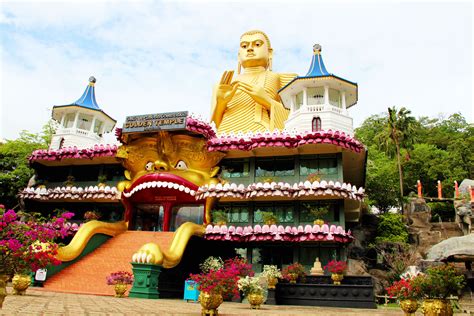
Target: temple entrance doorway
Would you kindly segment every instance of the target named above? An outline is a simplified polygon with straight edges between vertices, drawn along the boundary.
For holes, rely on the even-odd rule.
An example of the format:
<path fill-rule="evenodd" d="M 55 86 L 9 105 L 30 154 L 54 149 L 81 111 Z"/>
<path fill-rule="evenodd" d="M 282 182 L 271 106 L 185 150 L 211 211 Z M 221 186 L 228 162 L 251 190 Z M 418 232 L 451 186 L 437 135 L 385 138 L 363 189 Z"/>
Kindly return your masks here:
<path fill-rule="evenodd" d="M 132 230 L 145 231 L 163 231 L 164 207 L 160 204 L 140 204 L 136 206 L 136 215 L 132 225 Z"/>

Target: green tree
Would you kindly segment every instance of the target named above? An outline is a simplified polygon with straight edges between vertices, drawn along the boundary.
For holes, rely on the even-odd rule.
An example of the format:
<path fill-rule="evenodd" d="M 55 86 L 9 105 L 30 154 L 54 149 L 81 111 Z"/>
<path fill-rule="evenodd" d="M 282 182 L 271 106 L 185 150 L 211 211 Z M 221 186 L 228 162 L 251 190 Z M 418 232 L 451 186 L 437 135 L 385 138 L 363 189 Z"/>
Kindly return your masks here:
<path fill-rule="evenodd" d="M 43 137 L 45 134 L 34 134 L 26 131 L 22 131 L 19 138 L 15 140 L 8 140 L 4 143 L 0 144 L 0 203 L 12 208 L 17 204 L 17 200 L 16 196 L 20 190 L 26 187 L 29 180 L 34 173 L 34 170 L 29 167 L 27 158 L 35 149 L 48 148 Z"/>
<path fill-rule="evenodd" d="M 383 148 L 389 155 L 393 154 L 394 148 L 398 166 L 400 189 L 400 203 L 403 213 L 403 174 L 401 158 L 401 148 L 409 149 L 412 147 L 415 141 L 416 130 L 418 125 L 416 119 L 410 115 L 412 112 L 404 107 L 398 110 L 394 107 L 391 108 L 388 108 L 388 115 L 385 127 L 380 133 L 376 135 L 376 139 L 380 148 Z"/>

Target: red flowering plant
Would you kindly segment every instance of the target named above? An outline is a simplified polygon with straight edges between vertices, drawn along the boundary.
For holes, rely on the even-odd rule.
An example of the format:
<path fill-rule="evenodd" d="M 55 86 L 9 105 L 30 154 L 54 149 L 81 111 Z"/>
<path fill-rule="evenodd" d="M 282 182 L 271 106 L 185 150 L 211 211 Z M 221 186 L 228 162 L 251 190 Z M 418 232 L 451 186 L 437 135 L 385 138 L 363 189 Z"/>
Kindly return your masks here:
<path fill-rule="evenodd" d="M 65 237 L 68 229 L 64 226 L 67 220 L 75 214 L 69 212 L 53 217 L 47 221 L 35 215 L 31 215 L 26 213 L 17 213 L 12 210 L 8 210 L 0 209 L 0 274 L 11 275 L 15 273 L 27 273 L 47 266 L 51 264 L 56 265 L 61 263 L 56 258 L 58 246 L 54 241 Z"/>
<path fill-rule="evenodd" d="M 106 278 L 107 285 L 112 285 L 123 284 L 128 285 L 133 284 L 134 278 L 132 273 L 124 271 L 116 271 L 118 272 L 113 272 L 108 276 Z"/>
<path fill-rule="evenodd" d="M 241 278 L 245 278 L 247 276 L 253 277 L 255 273 L 252 269 L 252 264 L 248 263 L 244 258 L 239 257 L 235 257 L 235 258 L 225 260 L 224 265 L 224 269 L 228 271 L 229 273 L 234 274 Z"/>
<path fill-rule="evenodd" d="M 401 279 L 393 283 L 390 287 L 386 288 L 387 292 L 391 298 L 397 298 L 398 300 L 413 299 L 417 299 L 421 297 L 421 288 L 414 283 L 413 280 L 419 277 L 415 277 L 414 279 Z"/>
<path fill-rule="evenodd" d="M 294 275 L 296 275 L 296 279 L 304 278 L 306 274 L 304 268 L 300 263 L 296 262 L 282 269 L 282 275 L 284 280 L 290 281 L 294 279 Z"/>
<path fill-rule="evenodd" d="M 343 274 L 347 269 L 347 263 L 344 261 L 331 260 L 325 267 L 324 265 L 324 270 L 325 270 L 330 273 L 335 274 Z"/>
<path fill-rule="evenodd" d="M 239 277 L 235 274 L 227 270 L 223 269 L 217 270 L 211 270 L 207 273 L 195 274 L 190 274 L 190 279 L 198 284 L 198 290 L 212 294 L 221 294 L 223 297 L 230 296 L 230 297 L 239 295 L 238 290 L 236 285 L 238 281 Z"/>

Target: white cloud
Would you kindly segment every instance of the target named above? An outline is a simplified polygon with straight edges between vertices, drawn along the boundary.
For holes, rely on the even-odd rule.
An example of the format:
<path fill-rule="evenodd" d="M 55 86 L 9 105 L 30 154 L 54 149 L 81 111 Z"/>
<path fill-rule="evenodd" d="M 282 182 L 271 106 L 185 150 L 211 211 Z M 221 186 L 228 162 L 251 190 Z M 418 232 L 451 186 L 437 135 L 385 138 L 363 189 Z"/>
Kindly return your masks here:
<path fill-rule="evenodd" d="M 53 105 L 71 103 L 81 95 L 91 74 L 97 77 L 96 93 L 99 105 L 120 123 L 128 115 L 179 110 L 208 114 L 212 87 L 222 72 L 236 67 L 236 52 L 239 35 L 246 30 L 258 28 L 268 32 L 275 52 L 274 71 L 305 73 L 309 66 L 312 44 L 322 43 L 324 60 L 329 71 L 359 84 L 359 103 L 351 111 L 356 125 L 369 115 L 385 111 L 388 106 L 407 106 L 416 115 L 436 116 L 438 112 L 462 112 L 466 118 L 471 118 L 472 62 L 472 12 L 470 3 L 393 3 L 265 2 L 260 3 L 180 2 L 140 2 L 100 2 L 6 3 L 0 11 L 0 31 L 6 35 L 2 41 L 2 65 L 0 137 L 14 138 L 22 128 L 37 132 L 50 116 L 49 110 Z"/>

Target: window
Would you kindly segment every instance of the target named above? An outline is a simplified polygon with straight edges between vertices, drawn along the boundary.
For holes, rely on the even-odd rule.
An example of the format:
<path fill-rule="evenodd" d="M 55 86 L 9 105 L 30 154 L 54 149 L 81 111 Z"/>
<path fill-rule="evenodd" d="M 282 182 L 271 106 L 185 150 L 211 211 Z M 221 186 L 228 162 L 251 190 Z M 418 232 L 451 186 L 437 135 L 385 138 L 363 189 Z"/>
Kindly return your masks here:
<path fill-rule="evenodd" d="M 335 89 L 330 88 L 329 91 L 329 103 L 334 106 L 341 107 L 341 100 L 340 91 Z"/>
<path fill-rule="evenodd" d="M 249 222 L 249 208 L 247 204 L 222 204 L 217 206 L 214 210 L 222 210 L 226 213 L 227 217 L 227 222 L 230 223 L 235 224 L 235 223 L 239 224 L 245 223 L 243 224 L 248 224 Z"/>
<path fill-rule="evenodd" d="M 63 126 L 66 128 L 72 128 L 74 123 L 75 117 L 75 113 L 67 113 L 64 120 Z"/>
<path fill-rule="evenodd" d="M 72 177 L 73 175 L 75 181 L 77 182 L 86 181 L 97 182 L 99 177 L 100 165 L 85 165 L 83 166 L 75 166 L 72 170 Z"/>
<path fill-rule="evenodd" d="M 172 207 L 172 215 L 170 231 L 175 231 L 182 224 L 186 222 L 192 222 L 198 224 L 203 224 L 203 219 L 204 205 L 180 205 Z"/>
<path fill-rule="evenodd" d="M 274 214 L 278 218 L 277 222 L 280 224 L 288 223 L 287 224 L 294 224 L 294 205 L 290 203 L 276 203 L 262 204 L 258 203 L 255 207 L 254 218 L 254 223 L 263 223 L 262 212 L 270 212 Z"/>
<path fill-rule="evenodd" d="M 94 126 L 94 133 L 99 134 L 101 131 L 101 129 L 103 125 L 103 121 L 99 120 L 96 120 Z"/>
<path fill-rule="evenodd" d="M 233 160 L 224 160 L 221 165 L 222 171 L 222 177 L 225 178 L 237 178 L 248 177 L 249 175 L 249 160 L 247 159 L 235 159 Z"/>
<path fill-rule="evenodd" d="M 92 115 L 80 114 L 78 120 L 78 128 L 84 130 L 90 130 L 92 122 Z"/>
<path fill-rule="evenodd" d="M 311 213 L 311 208 L 327 208 L 328 212 L 321 218 L 327 222 L 339 222 L 339 205 L 337 201 L 309 201 L 305 202 L 301 201 L 299 207 L 300 210 L 299 215 L 299 219 L 300 223 L 311 223 L 316 219 Z"/>
<path fill-rule="evenodd" d="M 302 156 L 300 159 L 300 176 L 307 176 L 314 173 L 319 174 L 325 175 L 338 174 L 337 161 L 337 157 L 319 156 Z"/>
<path fill-rule="evenodd" d="M 312 120 L 312 129 L 313 133 L 315 131 L 321 131 L 322 129 L 321 119 L 318 117 L 314 117 Z"/>
<path fill-rule="evenodd" d="M 295 162 L 293 157 L 289 158 L 257 158 L 255 168 L 255 177 L 268 177 L 277 176 L 275 177 L 284 176 L 294 176 L 294 166 Z"/>
<path fill-rule="evenodd" d="M 301 92 L 297 94 L 296 93 L 295 102 L 296 100 L 295 105 L 295 110 L 299 110 L 300 108 L 303 104 L 303 92 Z"/>
<path fill-rule="evenodd" d="M 313 105 L 324 104 L 324 87 L 313 87 L 311 88 L 307 88 L 307 96 L 308 102 L 307 100 L 308 105 Z"/>

